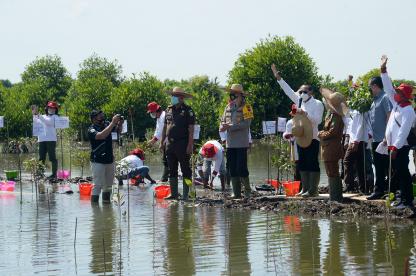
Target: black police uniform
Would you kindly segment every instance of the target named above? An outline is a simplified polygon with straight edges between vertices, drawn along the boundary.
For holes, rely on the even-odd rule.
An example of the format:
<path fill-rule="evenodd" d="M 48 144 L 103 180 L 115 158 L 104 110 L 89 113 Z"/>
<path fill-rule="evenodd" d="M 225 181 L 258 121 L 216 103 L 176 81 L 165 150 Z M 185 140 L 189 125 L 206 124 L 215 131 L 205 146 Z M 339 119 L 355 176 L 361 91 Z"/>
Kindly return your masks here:
<path fill-rule="evenodd" d="M 171 192 L 171 197 L 177 197 L 178 193 L 178 163 L 180 164 L 182 173 L 184 178 L 192 179 L 192 171 L 190 165 L 190 155 L 186 153 L 189 137 L 189 126 L 195 124 L 195 116 L 192 108 L 184 104 L 182 104 L 178 107 L 171 105 L 166 109 L 165 123 L 166 127 L 166 153 L 169 169 Z M 184 198 L 187 198 L 189 187 L 183 182 Z"/>

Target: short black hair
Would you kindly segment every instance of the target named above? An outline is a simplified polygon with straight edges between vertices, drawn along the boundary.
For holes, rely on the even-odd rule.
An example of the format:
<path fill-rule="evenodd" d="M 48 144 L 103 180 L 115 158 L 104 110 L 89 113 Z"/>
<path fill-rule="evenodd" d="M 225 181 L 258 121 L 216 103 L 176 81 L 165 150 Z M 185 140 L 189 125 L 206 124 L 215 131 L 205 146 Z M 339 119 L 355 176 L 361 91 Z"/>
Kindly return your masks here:
<path fill-rule="evenodd" d="M 90 114 L 90 119 L 92 120 L 97 116 L 99 116 L 97 115 L 104 113 L 100 110 L 93 110 Z"/>
<path fill-rule="evenodd" d="M 370 85 L 375 85 L 379 87 L 381 89 L 383 89 L 383 85 L 382 80 L 380 76 L 375 76 L 377 77 L 372 77 L 370 80 Z"/>

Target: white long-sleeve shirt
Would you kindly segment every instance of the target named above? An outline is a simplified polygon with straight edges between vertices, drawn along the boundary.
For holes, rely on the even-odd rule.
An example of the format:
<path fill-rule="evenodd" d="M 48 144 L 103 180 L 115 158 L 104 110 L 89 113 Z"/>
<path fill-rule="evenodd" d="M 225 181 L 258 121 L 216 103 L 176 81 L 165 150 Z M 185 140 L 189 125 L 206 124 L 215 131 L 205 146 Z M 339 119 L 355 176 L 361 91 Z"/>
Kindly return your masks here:
<path fill-rule="evenodd" d="M 34 117 L 37 119 L 39 123 L 43 124 L 43 130 L 44 130 L 38 137 L 38 142 L 42 142 L 57 141 L 57 137 L 55 125 L 55 118 L 59 116 L 56 115 L 39 115 Z"/>
<path fill-rule="evenodd" d="M 131 171 L 135 169 L 143 166 L 144 164 L 143 160 L 141 160 L 138 156 L 134 155 L 129 155 L 119 161 L 117 166 L 118 168 L 118 170 L 120 170 L 122 174 L 127 174 Z"/>
<path fill-rule="evenodd" d="M 165 121 L 165 111 L 162 111 L 162 112 L 159 118 L 157 118 L 156 123 L 156 128 L 154 133 L 154 137 L 158 140 L 157 141 L 161 140 Z"/>
<path fill-rule="evenodd" d="M 291 155 L 293 154 L 296 162 L 299 159 L 298 154 L 296 142 L 296 140 L 294 136 L 288 139 L 285 138 L 286 135 L 291 135 L 292 133 L 292 129 L 293 123 L 292 119 L 291 119 L 287 121 L 286 126 L 285 133 L 284 131 L 283 136 L 284 140 L 288 141 L 292 144 L 291 149 Z"/>
<path fill-rule="evenodd" d="M 350 137 L 349 141 L 350 143 L 357 142 L 369 142 L 369 136 L 372 136 L 371 124 L 368 112 L 364 113 L 364 115 L 355 110 L 350 110 L 350 123 L 347 130 L 347 133 Z M 364 127 L 365 124 L 365 129 Z"/>
<path fill-rule="evenodd" d="M 382 73 L 381 75 L 384 91 L 388 94 L 389 99 L 393 106 L 387 125 L 385 135 L 387 141 L 387 145 L 396 147 L 398 150 L 404 146 L 408 145 L 407 138 L 414 123 L 416 116 L 415 112 L 411 104 L 402 108 L 394 99 L 395 90 L 389 77 L 387 73 Z"/>
<path fill-rule="evenodd" d="M 214 161 L 214 171 L 218 173 L 220 170 L 220 168 L 224 158 L 224 149 L 220 143 L 218 141 L 214 140 L 209 140 L 211 141 L 207 141 L 204 145 L 209 144 L 213 144 L 217 150 L 216 154 L 211 158 L 205 158 L 204 156 L 204 159 L 210 161 Z M 202 146 L 200 150 L 199 149 L 199 153 L 202 157 Z M 197 169 L 201 169 L 202 171 L 202 167 Z"/>
<path fill-rule="evenodd" d="M 319 142 L 318 133 L 318 127 L 321 123 L 323 117 L 324 107 L 322 102 L 312 97 L 310 97 L 306 102 L 302 101 L 301 109 L 306 112 L 308 117 L 312 124 L 313 132 L 313 139 L 318 140 Z M 299 104 L 299 100 L 300 98 L 298 94 L 294 92 L 294 91 L 282 78 L 278 83 L 285 93 L 292 101 L 294 103 L 297 105 Z"/>

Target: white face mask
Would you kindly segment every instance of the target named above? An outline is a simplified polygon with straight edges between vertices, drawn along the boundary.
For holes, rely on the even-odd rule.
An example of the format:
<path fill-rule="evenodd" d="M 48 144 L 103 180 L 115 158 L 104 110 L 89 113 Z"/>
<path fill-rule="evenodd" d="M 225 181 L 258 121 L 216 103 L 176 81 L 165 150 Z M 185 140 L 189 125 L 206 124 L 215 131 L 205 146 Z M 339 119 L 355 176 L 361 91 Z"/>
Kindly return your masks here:
<path fill-rule="evenodd" d="M 156 118 L 156 114 L 154 113 L 150 113 L 150 117 L 154 119 Z"/>
<path fill-rule="evenodd" d="M 55 109 L 48 108 L 48 114 L 53 115 L 55 114 Z"/>
<path fill-rule="evenodd" d="M 303 93 L 302 93 L 301 97 L 303 102 L 307 101 L 310 97 L 310 95 Z"/>

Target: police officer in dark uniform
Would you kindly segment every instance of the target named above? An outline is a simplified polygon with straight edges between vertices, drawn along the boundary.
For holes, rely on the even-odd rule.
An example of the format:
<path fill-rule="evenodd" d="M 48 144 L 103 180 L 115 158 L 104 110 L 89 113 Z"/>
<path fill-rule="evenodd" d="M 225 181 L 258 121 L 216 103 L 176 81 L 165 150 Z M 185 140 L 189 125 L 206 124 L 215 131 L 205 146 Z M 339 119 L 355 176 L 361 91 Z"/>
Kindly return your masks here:
<path fill-rule="evenodd" d="M 178 199 L 178 163 L 180 164 L 183 177 L 183 200 L 188 200 L 189 187 L 186 183 L 186 180 L 191 181 L 192 177 L 192 172 L 190 164 L 190 158 L 193 151 L 193 136 L 195 120 L 195 116 L 191 107 L 187 106 L 184 102 L 184 98 L 191 98 L 192 96 L 184 91 L 182 88 L 176 87 L 171 91 L 167 91 L 171 96 L 171 105 L 166 109 L 165 124 L 162 135 L 161 150 L 166 146 L 166 153 L 169 170 L 169 179 L 171 190 L 171 195 L 164 199 Z"/>

